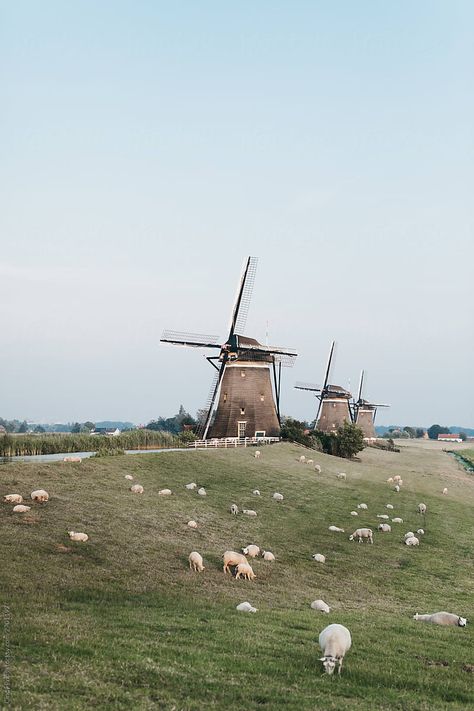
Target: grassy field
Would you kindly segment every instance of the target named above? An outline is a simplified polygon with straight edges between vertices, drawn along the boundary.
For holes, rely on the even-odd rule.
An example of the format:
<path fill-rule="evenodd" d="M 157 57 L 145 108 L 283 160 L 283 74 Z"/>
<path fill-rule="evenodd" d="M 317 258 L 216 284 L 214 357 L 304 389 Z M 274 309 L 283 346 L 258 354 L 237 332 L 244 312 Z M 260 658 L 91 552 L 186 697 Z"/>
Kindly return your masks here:
<path fill-rule="evenodd" d="M 414 612 L 452 611 L 474 620 L 473 527 L 474 479 L 434 443 L 403 442 L 400 454 L 366 449 L 354 463 L 316 453 L 309 454 L 322 466 L 322 475 L 296 461 L 303 449 L 284 444 L 263 448 L 260 461 L 248 449 L 166 453 L 86 460 L 79 464 L 11 464 L 0 467 L 0 495 L 17 492 L 26 497 L 34 488 L 45 487 L 52 499 L 23 515 L 13 514 L 11 505 L 0 504 L 2 558 L 1 591 L 3 623 L 0 699 L 3 709 L 164 709 L 179 711 L 260 709 L 339 710 L 401 709 L 405 710 L 466 709 L 474 707 L 474 649 L 472 628 L 440 627 L 412 621 Z M 323 676 L 317 637 L 323 626 L 336 621 L 348 626 L 354 639 L 340 678 Z M 222 572 L 221 553 L 252 543 L 274 552 L 276 563 L 254 562 L 255 582 L 238 581 Z M 347 535 L 359 525 L 376 526 L 389 501 L 405 523 L 392 525 L 392 534 L 375 534 L 374 546 L 350 543 Z M 422 526 L 426 532 L 418 549 L 401 544 L 403 533 Z M 201 575 L 190 572 L 186 558 L 193 549 L 202 553 L 206 569 Z M 231 503 L 258 510 L 258 518 L 234 517 L 227 511 Z M 91 538 L 86 544 L 70 543 L 66 530 L 86 531 Z M 309 604 L 320 597 L 332 607 L 330 616 L 310 610 Z M 395 494 L 385 481 L 397 472 L 405 479 L 401 493 Z M 247 599 L 260 610 L 254 615 L 237 613 L 234 606 Z M 146 489 L 142 496 L 130 494 L 126 472 Z M 183 487 L 192 480 L 207 488 L 205 498 Z M 349 514 L 363 500 L 370 507 L 357 518 Z M 310 559 L 315 551 L 327 556 L 324 566 Z M 429 507 L 425 518 L 415 512 L 420 500 Z M 347 529 L 345 535 L 327 531 L 331 523 Z M 170 498 L 156 496 L 163 486 L 174 490 Z M 281 505 L 270 498 L 275 490 L 285 494 Z M 191 517 L 199 523 L 197 531 L 186 527 Z M 342 470 L 348 474 L 345 483 L 335 477 Z M 251 495 L 254 488 L 261 490 L 261 498 Z"/>

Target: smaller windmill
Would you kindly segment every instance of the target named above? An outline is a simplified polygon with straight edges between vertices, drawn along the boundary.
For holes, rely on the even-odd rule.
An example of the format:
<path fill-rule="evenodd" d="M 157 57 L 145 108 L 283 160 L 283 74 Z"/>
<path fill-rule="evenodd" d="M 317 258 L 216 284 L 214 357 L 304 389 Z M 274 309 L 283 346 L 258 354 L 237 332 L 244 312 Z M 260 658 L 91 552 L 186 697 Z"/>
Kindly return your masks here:
<path fill-rule="evenodd" d="M 363 398 L 364 370 L 361 371 L 357 400 L 353 404 L 353 415 L 355 424 L 362 429 L 364 435 L 364 439 L 376 439 L 375 426 L 375 418 L 378 407 L 390 407 L 390 405 L 384 404 L 377 404 L 369 402 Z"/>
<path fill-rule="evenodd" d="M 349 391 L 338 385 L 329 384 L 329 380 L 335 347 L 335 341 L 332 341 L 323 383 L 322 387 L 309 383 L 303 383 L 299 382 L 295 384 L 295 389 L 307 390 L 315 393 L 319 400 L 319 404 L 316 417 L 315 429 L 329 433 L 337 431 L 338 427 L 343 425 L 344 422 L 352 422 L 352 415 L 350 406 L 350 402 L 352 395 Z"/>

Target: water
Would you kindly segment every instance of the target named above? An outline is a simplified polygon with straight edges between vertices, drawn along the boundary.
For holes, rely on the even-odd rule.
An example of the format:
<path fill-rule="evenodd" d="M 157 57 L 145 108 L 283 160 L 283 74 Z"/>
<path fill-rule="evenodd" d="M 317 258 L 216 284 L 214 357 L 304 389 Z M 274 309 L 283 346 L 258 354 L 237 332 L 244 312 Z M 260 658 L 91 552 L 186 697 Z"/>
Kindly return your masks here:
<path fill-rule="evenodd" d="M 93 457 L 97 452 L 92 451 L 90 452 L 59 453 L 40 455 L 31 455 L 8 457 L 0 458 L 0 464 L 5 464 L 15 462 L 46 462 L 63 461 L 64 458 L 69 456 L 80 457 L 83 459 Z M 145 454 L 165 452 L 188 451 L 193 451 L 192 449 L 174 448 L 163 448 L 159 449 L 135 450 L 126 450 L 124 454 Z"/>
<path fill-rule="evenodd" d="M 449 450 L 448 454 L 452 455 L 464 468 L 467 472 L 472 473 L 474 473 L 474 468 L 470 461 L 463 457 L 461 453 L 454 452 Z"/>

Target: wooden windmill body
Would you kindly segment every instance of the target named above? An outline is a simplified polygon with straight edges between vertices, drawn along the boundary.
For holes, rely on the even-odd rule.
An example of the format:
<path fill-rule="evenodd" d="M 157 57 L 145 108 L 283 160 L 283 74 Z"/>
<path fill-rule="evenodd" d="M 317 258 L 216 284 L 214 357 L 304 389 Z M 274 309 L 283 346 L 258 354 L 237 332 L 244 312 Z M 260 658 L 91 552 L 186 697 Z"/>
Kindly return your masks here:
<path fill-rule="evenodd" d="M 278 437 L 280 430 L 280 412 L 279 408 L 282 365 L 291 366 L 297 354 L 293 350 L 262 345 L 256 340 L 243 335 L 256 271 L 256 259 L 249 256 L 242 276 L 235 305 L 233 309 L 229 334 L 225 343 L 219 346 L 217 337 L 202 336 L 165 331 L 160 341 L 180 345 L 219 349 L 220 354 L 206 358 L 216 370 L 205 411 L 206 415 L 197 433 L 202 439 L 219 438 Z"/>
<path fill-rule="evenodd" d="M 375 420 L 377 408 L 382 407 L 389 407 L 389 405 L 372 403 L 362 398 L 364 378 L 364 372 L 362 369 L 361 373 L 357 400 L 353 403 L 354 421 L 356 425 L 362 429 L 364 435 L 364 439 L 368 441 L 373 440 L 377 438 L 375 430 Z"/>

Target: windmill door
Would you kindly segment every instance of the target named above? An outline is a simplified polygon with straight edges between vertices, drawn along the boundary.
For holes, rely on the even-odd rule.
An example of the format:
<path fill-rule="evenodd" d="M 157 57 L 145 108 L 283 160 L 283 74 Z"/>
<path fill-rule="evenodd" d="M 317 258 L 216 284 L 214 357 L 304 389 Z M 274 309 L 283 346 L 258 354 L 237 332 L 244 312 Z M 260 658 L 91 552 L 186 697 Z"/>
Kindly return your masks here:
<path fill-rule="evenodd" d="M 246 425 L 246 421 L 239 421 L 238 424 L 238 438 L 241 439 L 245 438 Z"/>

